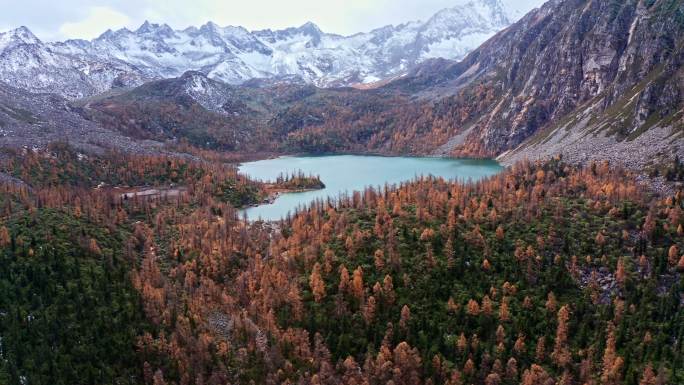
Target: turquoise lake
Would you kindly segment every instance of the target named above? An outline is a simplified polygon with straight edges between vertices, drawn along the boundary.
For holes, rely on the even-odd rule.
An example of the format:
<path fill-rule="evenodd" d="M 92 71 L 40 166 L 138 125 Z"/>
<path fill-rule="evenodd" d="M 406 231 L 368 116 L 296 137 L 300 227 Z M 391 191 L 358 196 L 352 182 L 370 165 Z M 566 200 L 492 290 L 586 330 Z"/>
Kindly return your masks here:
<path fill-rule="evenodd" d="M 431 175 L 461 181 L 476 180 L 499 173 L 503 168 L 494 160 L 399 157 L 361 156 L 351 155 L 333 155 L 329 156 L 290 156 L 245 163 L 240 166 L 239 171 L 255 180 L 272 181 L 280 174 L 289 174 L 301 170 L 306 174 L 319 175 L 326 188 L 321 190 L 282 194 L 273 203 L 248 208 L 243 211 L 250 220 L 278 220 L 318 199 L 324 199 L 355 191 L 363 191 L 367 186 L 380 187 L 386 184 L 390 185 L 412 180 L 421 175 Z"/>

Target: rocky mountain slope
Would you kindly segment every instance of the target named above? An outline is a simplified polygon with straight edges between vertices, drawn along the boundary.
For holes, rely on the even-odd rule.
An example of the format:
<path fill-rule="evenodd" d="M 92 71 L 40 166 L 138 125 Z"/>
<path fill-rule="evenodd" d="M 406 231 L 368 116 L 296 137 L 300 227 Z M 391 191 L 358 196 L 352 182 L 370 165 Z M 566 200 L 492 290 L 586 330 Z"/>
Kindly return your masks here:
<path fill-rule="evenodd" d="M 626 150 L 632 148 L 645 149 L 651 155 L 682 152 L 684 72 L 683 68 L 684 2 L 673 0 L 622 1 L 602 0 L 554 0 L 527 15 L 520 21 L 488 41 L 459 63 L 445 64 L 438 68 L 418 69 L 414 75 L 393 83 L 390 87 L 412 91 L 424 99 L 438 100 L 434 105 L 452 105 L 438 119 L 458 111 L 463 114 L 455 122 L 451 138 L 441 150 L 454 155 L 491 156 L 505 153 L 503 158 L 510 160 L 560 152 L 579 158 L 633 157 Z M 475 112 L 466 111 L 463 107 L 474 94 L 483 96 Z"/>
<path fill-rule="evenodd" d="M 164 141 L 186 141 L 195 146 L 221 150 L 244 152 L 255 151 L 298 152 L 353 151 L 379 151 L 367 142 L 373 133 L 362 127 L 391 107 L 405 106 L 408 111 L 412 105 L 408 95 L 376 89 L 362 91 L 352 88 L 319 88 L 304 82 L 259 79 L 249 81 L 239 86 L 226 84 L 209 78 L 201 72 L 190 71 L 177 78 L 166 79 L 150 82 L 131 90 L 122 90 L 72 102 L 76 109 L 89 120 L 134 138 Z M 323 130 L 311 137 L 311 133 L 319 129 Z"/>
<path fill-rule="evenodd" d="M 639 170 L 677 155 L 684 156 L 684 80 L 682 40 L 684 33 L 684 5 L 678 0 L 553 0 L 501 32 L 459 62 L 442 59 L 428 59 L 398 79 L 363 90 L 351 88 L 321 89 L 295 75 L 247 80 L 240 85 L 230 85 L 211 78 L 206 71 L 190 71 L 178 77 L 150 82 L 134 89 L 120 89 L 73 103 L 75 110 L 92 123 L 133 138 L 166 141 L 186 140 L 197 146 L 236 151 L 317 152 L 367 152 L 389 154 L 443 155 L 499 158 L 507 164 L 523 158 L 545 157 L 561 153 L 571 160 L 611 159 Z"/>
<path fill-rule="evenodd" d="M 257 144 L 265 148 L 267 142 L 256 138 L 267 129 L 266 123 L 279 99 L 265 95 L 272 95 L 270 87 L 264 88 L 266 92 L 262 95 L 250 92 L 251 88 L 232 86 L 209 78 L 201 72 L 188 72 L 177 78 L 165 79 L 149 82 L 130 91 L 109 93 L 81 100 L 73 103 L 87 119 L 98 122 L 103 126 L 137 139 L 152 139 L 164 141 L 185 140 L 196 146 L 226 150 L 248 151 L 256 149 Z M 284 83 L 285 88 L 307 87 Z"/>
<path fill-rule="evenodd" d="M 100 125 L 86 119 L 72 106 L 68 100 L 53 94 L 33 94 L 17 88 L 0 83 L 0 148 L 43 148 L 52 142 L 67 141 L 75 148 L 82 151 L 97 153 L 113 148 L 136 153 L 159 152 L 162 144 L 158 142 L 134 140 L 117 131 L 105 129 Z"/>
<path fill-rule="evenodd" d="M 25 27 L 0 34 L 0 81 L 31 92 L 44 92 L 55 93 L 70 99 L 78 98 L 103 92 L 112 88 L 133 86 L 138 85 L 150 78 L 133 66 L 115 58 L 105 61 L 89 56 L 69 55 L 58 51 L 53 45 L 44 43 Z"/>
<path fill-rule="evenodd" d="M 0 35 L 0 80 L 31 91 L 55 92 L 72 99 L 93 95 L 112 88 L 139 85 L 148 80 L 177 77 L 190 70 L 203 72 L 211 78 L 232 84 L 238 84 L 253 78 L 279 78 L 293 75 L 318 86 L 334 86 L 369 83 L 404 73 L 417 64 L 429 58 L 461 59 L 485 40 L 510 24 L 513 11 L 505 9 L 499 0 L 467 0 L 453 8 L 442 10 L 425 22 L 412 22 L 348 36 L 325 33 L 312 23 L 283 30 L 249 31 L 241 27 L 222 27 L 210 22 L 198 28 L 193 27 L 177 31 L 166 25 L 145 23 L 135 31 L 124 29 L 106 32 L 92 41 L 75 40 L 53 43 L 42 42 L 24 27 Z"/>
<path fill-rule="evenodd" d="M 252 105 L 250 110 L 233 111 L 256 120 L 260 124 L 239 126 L 249 131 L 265 134 L 264 141 L 283 151 L 366 151 L 390 154 L 426 154 L 483 157 L 497 157 L 506 162 L 563 153 L 574 160 L 612 159 L 636 168 L 643 168 L 684 151 L 682 43 L 684 28 L 684 5 L 673 0 L 619 2 L 610 0 L 556 0 L 529 14 L 516 24 L 496 35 L 459 63 L 436 58 L 420 65 L 406 76 L 378 88 L 367 90 L 342 89 L 335 91 L 308 88 L 305 84 L 289 86 L 288 93 L 295 96 L 274 108 L 254 105 L 251 101 L 273 98 L 283 90 L 270 81 L 257 87 L 235 87 L 219 101 L 221 105 Z M 90 106 L 114 118 L 117 126 L 126 126 L 130 116 L 122 112 L 139 109 L 138 117 L 153 116 L 133 94 L 148 92 L 143 89 Z M 192 99 L 209 111 L 214 108 L 202 99 L 214 100 L 214 91 L 207 91 L 205 96 L 195 95 Z M 225 113 L 221 120 L 223 127 L 238 127 L 234 116 L 229 124 Z M 162 117 L 160 108 L 155 116 Z"/>

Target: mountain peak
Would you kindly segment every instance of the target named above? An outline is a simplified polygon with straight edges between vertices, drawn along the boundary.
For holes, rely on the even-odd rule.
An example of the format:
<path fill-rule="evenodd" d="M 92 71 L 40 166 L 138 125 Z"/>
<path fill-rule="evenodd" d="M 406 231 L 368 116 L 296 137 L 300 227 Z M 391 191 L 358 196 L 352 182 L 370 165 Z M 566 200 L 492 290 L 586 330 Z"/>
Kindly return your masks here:
<path fill-rule="evenodd" d="M 299 27 L 300 30 L 313 31 L 317 32 L 318 33 L 322 33 L 321 29 L 314 23 L 310 21 L 305 23 Z"/>
<path fill-rule="evenodd" d="M 443 25 L 448 23 L 468 21 L 478 23 L 485 23 L 490 26 L 503 28 L 511 24 L 511 22 L 500 0 L 470 0 L 459 5 L 441 10 L 431 17 L 426 24 L 429 25 Z"/>
<path fill-rule="evenodd" d="M 169 25 L 165 24 L 160 24 L 152 23 L 146 20 L 135 32 L 137 34 L 142 34 L 161 33 L 165 35 L 170 35 L 174 33 L 173 29 Z"/>
<path fill-rule="evenodd" d="M 200 27 L 203 28 L 215 30 L 221 29 L 221 27 L 219 25 L 212 21 L 208 21 L 202 26 Z"/>
<path fill-rule="evenodd" d="M 128 29 L 128 28 L 125 27 L 120 29 L 116 30 L 109 29 L 95 39 L 96 41 L 105 40 L 110 40 L 122 35 L 132 34 L 138 32 L 133 32 Z"/>
<path fill-rule="evenodd" d="M 142 33 L 148 33 L 152 31 L 152 23 L 148 22 L 150 21 L 145 20 L 144 22 L 135 32 L 139 34 Z"/>
<path fill-rule="evenodd" d="M 205 34 L 214 35 L 220 35 L 223 29 L 223 28 L 214 22 L 212 21 L 208 21 L 208 22 L 201 26 L 200 27 L 198 31 L 201 33 Z"/>
<path fill-rule="evenodd" d="M 307 35 L 312 36 L 318 38 L 323 34 L 322 30 L 314 23 L 309 21 L 297 28 L 297 30 Z"/>
<path fill-rule="evenodd" d="M 197 33 L 203 36 L 211 42 L 215 46 L 220 46 L 225 47 L 226 43 L 223 36 L 224 32 L 223 28 L 217 24 L 210 21 L 198 28 Z"/>
<path fill-rule="evenodd" d="M 114 37 L 114 32 L 112 29 L 108 29 L 98 37 L 96 38 L 99 39 L 104 39 L 111 38 L 113 35 Z"/>
<path fill-rule="evenodd" d="M 174 30 L 167 24 L 158 24 L 145 21 L 134 33 L 139 36 L 150 35 L 156 38 L 172 38 L 175 34 Z"/>
<path fill-rule="evenodd" d="M 24 43 L 31 44 L 39 43 L 40 41 L 30 30 L 30 29 L 25 26 L 21 26 L 13 30 L 7 32 L 8 37 L 9 35 L 13 40 L 18 40 Z"/>
<path fill-rule="evenodd" d="M 23 26 L 17 28 L 0 34 L 0 52 L 4 51 L 7 47 L 19 45 L 24 44 L 40 44 L 41 42 L 27 27 Z"/>
<path fill-rule="evenodd" d="M 494 23 L 499 23 L 499 25 L 503 25 L 508 26 L 513 22 L 507 12 L 501 0 L 479 0 L 481 4 L 487 7 L 489 12 L 489 15 L 492 19 Z"/>

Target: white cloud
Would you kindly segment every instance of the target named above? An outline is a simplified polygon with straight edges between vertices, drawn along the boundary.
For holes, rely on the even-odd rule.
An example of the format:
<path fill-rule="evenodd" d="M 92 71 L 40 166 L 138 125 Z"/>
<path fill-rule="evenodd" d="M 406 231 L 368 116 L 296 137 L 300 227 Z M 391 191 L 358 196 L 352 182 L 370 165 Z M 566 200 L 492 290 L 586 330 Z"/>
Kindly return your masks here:
<path fill-rule="evenodd" d="M 59 34 L 66 38 L 93 38 L 98 36 L 108 28 L 119 28 L 130 25 L 131 20 L 128 16 L 122 13 L 105 6 L 90 7 L 89 13 L 86 18 L 75 22 L 66 22 L 59 27 Z"/>

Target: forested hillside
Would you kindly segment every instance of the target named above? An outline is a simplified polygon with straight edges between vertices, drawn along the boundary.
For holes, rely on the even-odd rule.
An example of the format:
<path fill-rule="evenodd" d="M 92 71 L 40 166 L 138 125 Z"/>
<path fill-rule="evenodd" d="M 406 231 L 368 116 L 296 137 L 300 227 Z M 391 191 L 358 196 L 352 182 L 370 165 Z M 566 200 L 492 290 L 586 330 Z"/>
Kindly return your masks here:
<path fill-rule="evenodd" d="M 114 189 L 86 189 L 69 178 L 27 186 L 5 185 L 2 191 L 2 287 L 8 295 L 2 301 L 0 378 L 9 384 L 34 383 L 265 384 L 669 384 L 684 381 L 682 342 L 684 315 L 681 274 L 684 269 L 684 203 L 680 194 L 655 199 L 634 183 L 632 175 L 603 163 L 580 168 L 555 160 L 544 164 L 522 163 L 491 179 L 470 185 L 425 178 L 383 191 L 369 190 L 344 197 L 334 207 L 321 202 L 279 224 L 242 222 L 229 201 L 214 193 L 222 179 L 202 178 L 175 196 L 163 195 L 126 199 Z M 13 166 L 37 181 L 50 180 L 50 166 L 26 160 Z M 147 160 L 152 168 L 178 171 L 173 162 Z M 79 160 L 61 157 L 60 169 L 79 170 Z M 142 159 L 118 159 L 134 173 Z"/>
<path fill-rule="evenodd" d="M 169 383 L 202 378 L 208 382 L 337 384 L 504 383 L 542 384 L 555 383 L 639 384 L 676 383 L 682 380 L 682 285 L 679 271 L 684 268 L 681 194 L 649 206 L 648 197 L 621 172 L 602 164 L 578 170 L 557 161 L 544 165 L 524 164 L 481 184 L 464 186 L 426 178 L 390 191 L 365 191 L 339 202 L 339 208 L 317 205 L 288 221 L 279 233 L 258 223 L 245 230 L 242 224 L 219 220 L 202 211 L 180 221 L 173 272 L 165 276 L 160 259 L 147 259 L 136 280 L 147 304 L 147 314 L 162 328 L 176 329 L 163 339 L 147 336 L 146 353 L 172 363 L 160 369 Z M 175 221 L 169 216 L 166 224 L 150 233 L 172 231 Z M 183 299 L 165 294 L 185 292 Z"/>
<path fill-rule="evenodd" d="M 135 354 L 136 339 L 150 326 L 142 311 L 142 301 L 131 282 L 131 256 L 124 253 L 126 242 L 131 235 L 130 230 L 123 226 L 107 226 L 103 221 L 88 217 L 68 209 L 52 208 L 36 208 L 31 212 L 21 212 L 11 216 L 0 226 L 0 292 L 0 335 L 2 343 L 0 353 L 0 382 L 4 384 L 28 383 L 33 384 L 137 384 L 142 372 L 140 363 Z"/>
<path fill-rule="evenodd" d="M 496 35 L 461 61 L 432 59 L 395 78 L 357 88 L 319 88 L 290 77 L 252 80 L 238 86 L 219 82 L 202 71 L 142 84 L 143 78 L 119 77 L 129 65 L 96 69 L 82 65 L 66 74 L 50 64 L 50 57 L 74 59 L 73 53 L 54 53 L 20 27 L 5 43 L 11 64 L 28 55 L 63 83 L 62 96 L 35 94 L 0 82 L 0 385 L 684 385 L 684 2 L 680 0 L 552 0 Z M 324 189 L 327 181 L 301 171 L 284 169 L 274 180 L 255 180 L 238 172 L 238 162 L 288 154 L 383 154 L 497 158 L 508 168 L 494 176 L 478 181 L 448 181 L 433 176 L 314 201 L 278 222 L 250 221 L 242 208 L 272 202 L 281 193 Z M 30 89 L 55 90 L 40 65 L 11 69 L 24 79 L 49 82 Z M 120 36 L 150 36 L 168 29 L 151 25 Z M 104 95 L 79 74 L 85 68 L 106 85 Z M 344 171 L 354 178 L 362 171 L 373 177 L 380 172 L 348 166 Z M 302 29 L 277 31 L 279 40 Z M 301 27 L 316 36 L 314 24 Z"/>

